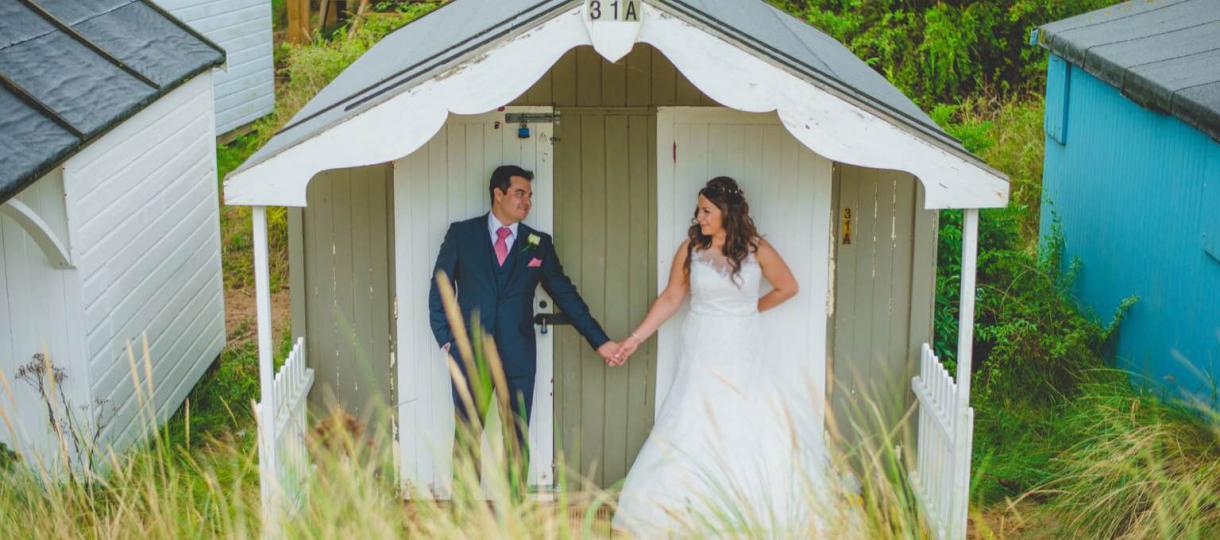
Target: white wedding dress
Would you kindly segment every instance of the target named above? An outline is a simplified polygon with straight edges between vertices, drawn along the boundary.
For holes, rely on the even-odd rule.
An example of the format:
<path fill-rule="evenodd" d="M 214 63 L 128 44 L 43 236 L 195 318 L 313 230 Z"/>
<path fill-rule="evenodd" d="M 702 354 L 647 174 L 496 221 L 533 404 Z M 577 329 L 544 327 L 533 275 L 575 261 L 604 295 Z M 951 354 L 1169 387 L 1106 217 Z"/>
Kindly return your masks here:
<path fill-rule="evenodd" d="M 695 251 L 690 270 L 690 310 L 682 325 L 679 360 L 673 381 L 658 412 L 654 426 L 624 482 L 613 526 L 643 539 L 694 533 L 706 536 L 736 536 L 735 527 L 747 527 L 751 534 L 778 537 L 806 536 L 811 529 L 810 496 L 822 493 L 821 448 L 809 448 L 795 440 L 794 429 L 768 373 L 757 306 L 763 272 L 752 254 L 743 262 L 739 275 L 733 276 L 723 255 Z"/>

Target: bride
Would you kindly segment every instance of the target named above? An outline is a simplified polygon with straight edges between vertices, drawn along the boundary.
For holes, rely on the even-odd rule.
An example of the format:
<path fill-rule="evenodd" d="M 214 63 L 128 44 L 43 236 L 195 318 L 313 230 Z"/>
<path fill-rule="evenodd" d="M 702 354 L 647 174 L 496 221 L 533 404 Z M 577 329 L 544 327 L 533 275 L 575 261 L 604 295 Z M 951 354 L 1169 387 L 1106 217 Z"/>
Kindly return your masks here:
<path fill-rule="evenodd" d="M 690 310 L 682 325 L 677 373 L 656 417 L 655 425 L 625 480 L 612 526 L 638 537 L 658 537 L 698 529 L 733 534 L 732 527 L 763 528 L 771 533 L 803 527 L 808 523 L 800 496 L 810 488 L 808 475 L 793 472 L 819 469 L 806 466 L 782 407 L 773 407 L 768 399 L 777 395 L 762 354 L 759 313 L 778 306 L 798 294 L 798 283 L 779 253 L 756 231 L 744 193 L 732 178 L 716 177 L 700 190 L 688 238 L 676 252 L 667 285 L 638 327 L 624 341 L 613 365 L 620 365 L 679 308 L 690 291 Z M 774 287 L 759 297 L 763 277 Z"/>

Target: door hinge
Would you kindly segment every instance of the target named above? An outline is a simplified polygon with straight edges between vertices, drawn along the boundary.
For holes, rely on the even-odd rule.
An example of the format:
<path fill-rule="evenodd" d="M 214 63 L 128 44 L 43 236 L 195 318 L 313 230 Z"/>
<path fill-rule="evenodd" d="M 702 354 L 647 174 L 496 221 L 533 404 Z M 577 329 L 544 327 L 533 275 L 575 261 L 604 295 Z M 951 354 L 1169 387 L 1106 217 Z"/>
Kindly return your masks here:
<path fill-rule="evenodd" d="M 676 140 L 673 144 L 672 149 L 673 157 L 673 161 L 676 165 L 677 157 L 677 147 Z"/>
<path fill-rule="evenodd" d="M 399 312 L 398 305 L 398 301 L 397 297 L 394 297 L 392 303 L 392 319 L 397 322 Z"/>

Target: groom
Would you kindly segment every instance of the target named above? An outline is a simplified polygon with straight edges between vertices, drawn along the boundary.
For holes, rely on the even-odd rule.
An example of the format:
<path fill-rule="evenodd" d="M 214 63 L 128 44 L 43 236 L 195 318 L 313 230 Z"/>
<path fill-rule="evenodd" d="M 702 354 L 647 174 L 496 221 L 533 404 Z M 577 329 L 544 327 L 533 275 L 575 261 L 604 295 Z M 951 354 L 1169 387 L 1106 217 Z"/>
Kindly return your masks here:
<path fill-rule="evenodd" d="M 527 433 L 519 427 L 528 425 L 534 391 L 536 364 L 536 347 L 533 320 L 534 293 L 540 281 L 559 309 L 570 317 L 573 326 L 609 365 L 620 346 L 609 339 L 563 271 L 555 252 L 552 237 L 522 224 L 532 206 L 532 173 L 516 166 L 504 165 L 495 169 L 490 179 L 491 212 L 485 215 L 451 224 L 442 243 L 432 276 L 441 271 L 454 283 L 463 320 L 469 325 L 476 313 L 482 327 L 493 337 L 504 369 L 510 406 L 518 418 L 513 430 L 519 448 L 526 449 Z M 438 345 L 448 354 L 456 356 L 453 333 L 448 323 L 436 283 L 433 278 L 429 298 L 430 324 Z M 459 436 L 471 425 L 468 411 L 454 382 L 453 397 L 457 412 Z M 463 442 L 461 435 L 455 447 L 455 458 L 469 450 L 477 468 L 478 434 L 466 431 L 474 440 Z M 478 375 L 466 373 L 464 362 L 458 361 L 471 396 L 476 395 L 471 385 Z"/>

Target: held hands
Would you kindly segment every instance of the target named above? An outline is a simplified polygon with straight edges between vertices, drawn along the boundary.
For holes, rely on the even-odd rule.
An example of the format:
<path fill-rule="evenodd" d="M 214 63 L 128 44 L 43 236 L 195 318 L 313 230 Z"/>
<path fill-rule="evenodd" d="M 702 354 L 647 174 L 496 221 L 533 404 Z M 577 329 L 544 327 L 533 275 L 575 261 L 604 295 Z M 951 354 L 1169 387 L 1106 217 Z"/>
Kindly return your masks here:
<path fill-rule="evenodd" d="M 619 357 L 617 365 L 621 365 L 626 362 L 629 357 L 635 352 L 642 343 L 642 341 L 633 334 L 627 337 L 621 344 L 619 351 Z"/>
<path fill-rule="evenodd" d="M 597 352 L 609 366 L 616 366 L 614 362 L 618 354 L 620 347 L 620 343 L 610 340 L 597 348 Z"/>
<path fill-rule="evenodd" d="M 603 356 L 610 367 L 617 367 L 623 365 L 632 354 L 637 350 L 642 342 L 633 334 L 618 344 L 617 348 L 612 353 L 609 357 Z"/>

